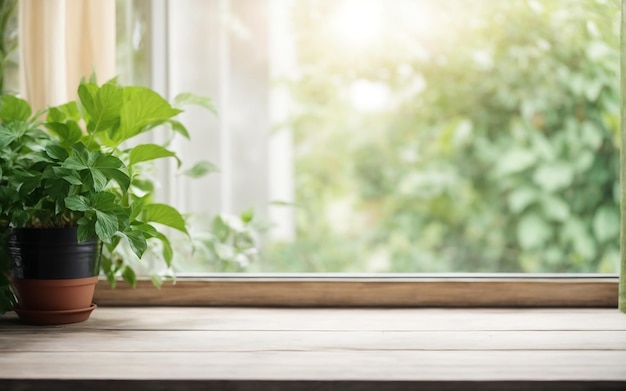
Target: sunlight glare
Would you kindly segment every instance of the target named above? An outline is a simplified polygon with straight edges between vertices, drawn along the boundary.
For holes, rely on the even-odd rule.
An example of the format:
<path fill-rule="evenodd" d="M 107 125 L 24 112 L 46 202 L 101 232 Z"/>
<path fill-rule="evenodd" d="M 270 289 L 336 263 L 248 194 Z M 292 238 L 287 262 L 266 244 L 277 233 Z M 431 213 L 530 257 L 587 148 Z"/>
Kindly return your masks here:
<path fill-rule="evenodd" d="M 346 0 L 342 2 L 331 23 L 332 29 L 338 39 L 348 47 L 362 48 L 369 44 L 380 35 L 382 28 L 381 13 L 382 9 L 380 1 L 364 0 Z"/>
<path fill-rule="evenodd" d="M 384 110 L 387 106 L 391 98 L 391 92 L 388 86 L 383 83 L 373 82 L 362 79 L 361 80 L 354 81 L 350 87 L 350 99 L 353 106 L 356 110 L 363 112 L 378 112 Z"/>

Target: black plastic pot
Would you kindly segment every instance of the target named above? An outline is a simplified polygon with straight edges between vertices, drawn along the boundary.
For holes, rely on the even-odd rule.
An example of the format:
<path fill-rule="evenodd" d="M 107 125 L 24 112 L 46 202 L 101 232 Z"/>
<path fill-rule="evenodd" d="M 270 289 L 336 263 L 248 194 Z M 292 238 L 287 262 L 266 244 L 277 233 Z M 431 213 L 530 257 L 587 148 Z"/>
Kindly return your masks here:
<path fill-rule="evenodd" d="M 92 277 L 99 275 L 100 257 L 101 247 L 99 242 L 95 239 L 81 243 L 77 242 L 77 228 L 13 228 L 8 240 L 9 253 L 13 259 L 13 265 L 10 272 L 13 278 L 35 279 L 71 279 Z"/>

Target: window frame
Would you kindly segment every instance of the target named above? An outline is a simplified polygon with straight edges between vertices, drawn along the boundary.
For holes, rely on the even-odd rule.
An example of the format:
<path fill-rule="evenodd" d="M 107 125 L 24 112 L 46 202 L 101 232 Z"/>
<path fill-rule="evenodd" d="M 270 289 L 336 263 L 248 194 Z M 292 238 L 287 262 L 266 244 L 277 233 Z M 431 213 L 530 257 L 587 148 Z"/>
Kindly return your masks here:
<path fill-rule="evenodd" d="M 121 281 L 116 288 L 111 288 L 106 280 L 100 280 L 93 300 L 100 305 L 111 306 L 264 306 L 287 307 L 481 307 L 603 307 L 618 308 L 619 278 L 617 274 L 517 274 L 495 273 L 381 274 L 350 274 L 346 273 L 328 274 L 286 274 L 210 273 L 206 274 L 178 274 L 175 283 L 165 282 L 161 289 L 156 289 L 149 280 L 139 280 L 134 288 Z M 152 70 L 153 87 L 166 95 L 169 91 L 169 73 L 167 69 L 167 39 L 166 35 L 168 0 L 154 0 L 151 16 L 161 21 L 152 24 L 153 32 L 158 34 L 157 42 L 152 42 L 151 61 L 158 66 Z M 219 0 L 219 7 L 228 7 L 230 0 Z M 172 183 L 165 183 L 171 193 L 176 186 Z M 622 145 L 626 145 L 626 138 L 622 131 Z M 626 193 L 622 187 L 622 202 Z M 624 259 L 622 255 L 622 269 L 624 269 Z M 622 168 L 622 183 L 625 174 Z"/>
<path fill-rule="evenodd" d="M 106 280 L 101 280 L 97 287 L 94 301 L 100 305 L 128 306 L 247 306 L 302 307 L 483 307 L 617 307 L 619 278 L 612 274 L 379 274 L 275 274 L 214 273 L 210 274 L 183 274 L 178 276 L 174 282 L 166 282 L 157 290 L 149 280 L 139 280 L 135 289 L 122 281 L 116 288 L 111 288 Z"/>

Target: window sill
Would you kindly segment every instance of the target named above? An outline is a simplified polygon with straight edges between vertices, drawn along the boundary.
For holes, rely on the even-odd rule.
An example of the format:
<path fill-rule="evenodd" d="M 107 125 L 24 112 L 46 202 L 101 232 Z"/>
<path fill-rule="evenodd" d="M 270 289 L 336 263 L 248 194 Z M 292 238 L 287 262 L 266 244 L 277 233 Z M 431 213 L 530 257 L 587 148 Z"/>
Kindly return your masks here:
<path fill-rule="evenodd" d="M 485 390 L 622 390 L 626 388 L 626 316 L 613 309 L 318 309 L 254 308 L 134 308 L 98 308 L 86 322 L 71 325 L 48 327 L 24 326 L 11 315 L 0 318 L 0 389 L 9 391 L 43 389 L 52 391 L 69 389 L 120 390 L 210 389 L 215 390 L 383 390 L 464 390 L 474 388 Z"/>
<path fill-rule="evenodd" d="M 268 306 L 291 307 L 579 307 L 616 308 L 618 303 L 618 277 L 613 275 L 506 274 L 392 274 L 208 274 L 180 276 L 174 284 L 167 282 L 158 290 L 149 281 L 140 281 L 134 289 L 123 283 L 118 284 L 117 288 L 111 289 L 106 281 L 101 281 L 97 288 L 94 301 L 99 305 L 210 306 Z"/>

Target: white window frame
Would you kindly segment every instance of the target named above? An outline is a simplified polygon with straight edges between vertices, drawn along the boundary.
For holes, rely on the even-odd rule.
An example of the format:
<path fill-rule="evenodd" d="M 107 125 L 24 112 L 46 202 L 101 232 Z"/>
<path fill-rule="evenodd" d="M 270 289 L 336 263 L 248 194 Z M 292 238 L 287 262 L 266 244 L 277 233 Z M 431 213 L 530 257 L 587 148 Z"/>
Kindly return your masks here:
<path fill-rule="evenodd" d="M 172 162 L 166 167 L 160 168 L 163 200 L 184 211 L 212 214 L 219 213 L 238 214 L 252 206 L 259 217 L 279 223 L 274 231 L 283 238 L 293 237 L 294 225 L 293 211 L 289 208 L 271 207 L 271 201 L 293 202 L 293 174 L 290 135 L 288 131 L 272 136 L 271 125 L 273 118 L 285 116 L 285 109 L 270 105 L 269 86 L 271 74 L 267 61 L 271 49 L 267 41 L 260 45 L 247 39 L 247 35 L 265 36 L 269 33 L 267 23 L 240 23 L 232 18 L 231 7 L 244 7 L 243 17 L 271 4 L 271 0 L 257 0 L 253 2 L 233 2 L 229 0 L 194 0 L 188 1 L 154 0 L 151 4 L 151 87 L 169 99 L 182 92 L 189 92 L 210 97 L 214 100 L 218 113 L 215 117 L 205 111 L 192 109 L 182 115 L 191 135 L 191 144 L 179 139 L 173 148 L 178 150 L 188 165 L 200 160 L 210 160 L 218 166 L 219 173 L 200 179 L 189 179 L 177 176 Z M 205 19 L 196 25 L 201 30 L 203 39 L 193 40 L 184 36 L 190 32 L 185 27 L 193 17 Z M 249 129 L 249 123 L 256 124 L 253 133 Z M 271 12 L 280 12 L 274 5 Z"/>

